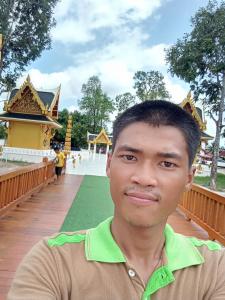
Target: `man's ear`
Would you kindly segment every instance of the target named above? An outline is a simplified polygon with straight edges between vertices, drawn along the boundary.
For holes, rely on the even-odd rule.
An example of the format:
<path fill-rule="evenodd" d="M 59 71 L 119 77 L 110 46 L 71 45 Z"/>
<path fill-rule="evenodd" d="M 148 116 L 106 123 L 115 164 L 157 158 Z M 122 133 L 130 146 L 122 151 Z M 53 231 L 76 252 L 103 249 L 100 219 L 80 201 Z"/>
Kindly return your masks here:
<path fill-rule="evenodd" d="M 187 182 L 185 186 L 185 191 L 189 191 L 191 188 L 193 181 L 196 170 L 196 167 L 192 166 L 191 166 L 189 170 L 189 172 L 187 178 Z"/>
<path fill-rule="evenodd" d="M 112 153 L 108 153 L 107 158 L 106 169 L 106 173 L 109 178 L 110 178 L 110 167 L 111 163 Z"/>

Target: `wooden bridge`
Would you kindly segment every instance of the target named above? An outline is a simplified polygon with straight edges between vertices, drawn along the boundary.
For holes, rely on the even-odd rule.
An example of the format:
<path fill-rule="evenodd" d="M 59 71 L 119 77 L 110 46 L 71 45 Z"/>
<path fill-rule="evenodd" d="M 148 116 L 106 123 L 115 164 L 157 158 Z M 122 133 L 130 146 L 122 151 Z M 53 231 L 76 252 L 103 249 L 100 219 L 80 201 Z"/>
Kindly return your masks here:
<path fill-rule="evenodd" d="M 4 300 L 17 267 L 21 260 L 34 244 L 44 236 L 49 235 L 59 230 L 82 181 L 83 177 L 78 175 L 67 175 L 63 176 L 58 184 L 54 184 L 54 167 L 52 162 L 43 161 L 45 162 L 27 167 L 24 167 L 13 172 L 0 176 L 0 300 Z M 195 236 L 202 239 L 214 239 L 225 245 L 225 198 L 199 186 L 194 185 L 191 191 L 185 194 L 180 202 L 179 209 L 169 218 L 169 222 L 176 231 L 189 236 Z M 184 212 L 188 218 L 185 218 Z"/>

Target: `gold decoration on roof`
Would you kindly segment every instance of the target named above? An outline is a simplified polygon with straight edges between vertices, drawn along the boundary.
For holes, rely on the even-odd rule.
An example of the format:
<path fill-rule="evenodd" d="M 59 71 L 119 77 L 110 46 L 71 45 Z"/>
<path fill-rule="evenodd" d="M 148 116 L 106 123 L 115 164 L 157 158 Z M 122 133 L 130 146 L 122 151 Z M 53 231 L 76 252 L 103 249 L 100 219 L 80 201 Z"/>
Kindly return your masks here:
<path fill-rule="evenodd" d="M 36 114 L 41 114 L 42 112 L 41 108 L 40 107 L 36 101 L 32 98 L 32 94 L 30 90 L 28 90 L 25 95 L 22 96 L 22 99 L 17 99 L 13 104 L 10 109 L 11 112 L 25 113 Z"/>
<path fill-rule="evenodd" d="M 15 102 L 20 101 L 23 99 L 25 90 L 28 88 L 30 90 L 33 102 L 34 100 L 40 108 L 40 112 L 38 113 L 47 114 L 47 109 L 44 105 L 37 92 L 32 84 L 30 80 L 30 76 L 28 75 L 25 81 L 21 87 L 10 101 L 8 102 L 7 107 L 7 111 L 12 111 L 12 108 Z M 18 110 L 17 112 L 19 112 Z"/>
<path fill-rule="evenodd" d="M 52 102 L 49 109 L 49 115 L 56 118 L 57 120 L 58 116 L 58 104 L 61 88 L 61 84 L 60 84 L 55 94 Z M 57 111 L 54 110 L 55 106 L 57 110 Z"/>
<path fill-rule="evenodd" d="M 105 144 L 112 145 L 112 143 L 109 138 L 105 130 L 106 129 L 102 129 L 101 131 L 96 138 L 92 141 L 89 143 L 96 144 Z"/>
<path fill-rule="evenodd" d="M 191 95 L 191 91 L 190 90 L 185 99 L 184 99 L 180 105 L 183 108 L 187 107 L 187 109 L 189 104 L 190 108 L 190 112 L 197 122 L 199 124 L 200 130 L 205 131 L 206 129 L 206 122 L 203 121 L 196 108 L 195 104 Z"/>

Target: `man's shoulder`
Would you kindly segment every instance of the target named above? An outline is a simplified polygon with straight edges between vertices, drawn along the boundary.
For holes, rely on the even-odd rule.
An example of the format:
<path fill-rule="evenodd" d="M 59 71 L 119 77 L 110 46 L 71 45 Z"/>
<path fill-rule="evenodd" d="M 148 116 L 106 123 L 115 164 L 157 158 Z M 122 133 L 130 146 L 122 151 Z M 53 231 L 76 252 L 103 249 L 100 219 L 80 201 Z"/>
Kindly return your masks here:
<path fill-rule="evenodd" d="M 56 233 L 51 236 L 45 237 L 43 240 L 44 243 L 49 247 L 59 247 L 70 244 L 80 244 L 85 241 L 86 238 L 87 230 L 80 230 L 82 231 L 68 232 L 62 232 Z"/>
<path fill-rule="evenodd" d="M 216 251 L 221 250 L 223 251 L 224 249 L 220 243 L 218 242 L 217 242 L 210 240 L 205 240 L 199 239 L 195 237 L 185 237 L 190 240 L 190 241 L 194 246 L 198 248 L 203 247 L 210 251 Z"/>
<path fill-rule="evenodd" d="M 218 243 L 213 241 L 207 240 L 202 240 L 195 237 L 188 237 L 178 233 L 175 233 L 171 227 L 167 225 L 166 230 L 166 252 L 170 269 L 173 270 L 185 269 L 189 267 L 196 266 L 201 266 L 209 270 L 213 270 L 216 266 L 220 267 L 225 266 L 225 251 L 223 247 Z"/>
<path fill-rule="evenodd" d="M 203 258 L 204 259 L 204 263 L 210 263 L 214 264 L 217 260 L 219 264 L 220 263 L 222 262 L 225 267 L 225 248 L 218 242 L 210 240 L 204 240 L 194 237 L 190 237 L 182 235 L 179 234 L 180 238 L 183 239 L 195 249 L 198 251 Z"/>

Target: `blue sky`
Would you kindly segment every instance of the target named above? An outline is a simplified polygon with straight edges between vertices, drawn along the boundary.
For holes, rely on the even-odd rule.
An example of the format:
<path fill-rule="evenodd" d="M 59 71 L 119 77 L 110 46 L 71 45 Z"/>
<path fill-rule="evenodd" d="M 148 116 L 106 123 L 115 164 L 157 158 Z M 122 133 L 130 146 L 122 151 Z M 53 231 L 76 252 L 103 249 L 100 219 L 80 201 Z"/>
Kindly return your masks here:
<path fill-rule="evenodd" d="M 102 83 L 103 90 L 113 98 L 117 95 L 129 91 L 134 94 L 133 85 L 133 75 L 138 70 L 158 70 L 162 72 L 165 78 L 166 86 L 172 97 L 172 101 L 178 103 L 182 101 L 189 91 L 189 86 L 176 78 L 172 78 L 167 71 L 164 49 L 176 42 L 178 38 L 182 38 L 185 32 L 190 32 L 190 19 L 200 7 L 204 6 L 209 2 L 204 0 L 61 0 L 55 10 L 56 26 L 52 31 L 52 50 L 42 52 L 42 56 L 29 66 L 24 74 L 18 81 L 19 86 L 29 73 L 34 86 L 38 89 L 54 89 L 61 83 L 60 109 L 65 108 L 73 110 L 78 108 L 77 101 L 81 96 L 81 86 L 93 75 L 98 75 Z M 213 129 L 207 130 L 212 133 Z"/>

